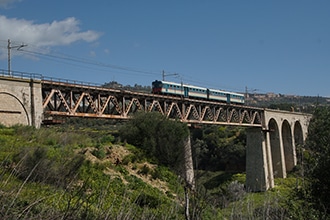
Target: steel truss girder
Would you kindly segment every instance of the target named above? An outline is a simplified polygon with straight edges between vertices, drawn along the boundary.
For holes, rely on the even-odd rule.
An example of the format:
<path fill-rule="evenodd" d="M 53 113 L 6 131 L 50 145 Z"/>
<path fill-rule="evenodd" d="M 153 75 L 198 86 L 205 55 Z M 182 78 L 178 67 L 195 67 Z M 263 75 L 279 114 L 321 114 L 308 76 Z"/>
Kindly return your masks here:
<path fill-rule="evenodd" d="M 231 105 L 226 103 L 212 102 L 201 100 L 184 99 L 181 97 L 174 97 L 135 92 L 112 89 L 108 89 L 100 87 L 93 87 L 44 81 L 42 85 L 43 105 L 45 115 L 50 116 L 65 116 L 88 117 L 123 119 L 129 119 L 135 113 L 139 111 L 150 112 L 157 111 L 169 118 L 176 119 L 186 123 L 235 125 L 262 127 L 262 119 L 263 109 L 240 105 Z"/>

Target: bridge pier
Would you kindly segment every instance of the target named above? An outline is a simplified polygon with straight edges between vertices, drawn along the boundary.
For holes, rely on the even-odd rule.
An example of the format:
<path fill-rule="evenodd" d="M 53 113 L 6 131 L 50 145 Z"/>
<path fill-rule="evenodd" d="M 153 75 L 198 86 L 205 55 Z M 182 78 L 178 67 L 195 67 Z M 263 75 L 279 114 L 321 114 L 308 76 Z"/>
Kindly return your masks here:
<path fill-rule="evenodd" d="M 270 153 L 267 142 L 267 136 L 268 134 L 263 131 L 262 128 L 249 128 L 247 131 L 247 138 L 246 161 L 246 186 L 248 191 L 254 191 L 252 192 L 261 191 L 265 191 L 274 186 L 274 180 L 272 177 L 272 169 L 270 169 L 269 160 L 271 158 Z"/>
<path fill-rule="evenodd" d="M 194 190 L 195 188 L 195 182 L 194 171 L 192 155 L 191 144 L 191 136 L 189 131 L 189 134 L 186 139 L 184 145 L 184 175 L 186 183 L 189 187 L 190 189 Z"/>

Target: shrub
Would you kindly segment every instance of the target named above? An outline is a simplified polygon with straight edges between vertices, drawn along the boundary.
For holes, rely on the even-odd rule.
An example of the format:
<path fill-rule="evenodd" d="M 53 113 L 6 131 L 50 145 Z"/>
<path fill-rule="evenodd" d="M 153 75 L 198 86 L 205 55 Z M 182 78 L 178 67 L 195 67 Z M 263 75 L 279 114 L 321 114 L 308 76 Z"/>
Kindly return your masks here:
<path fill-rule="evenodd" d="M 151 171 L 151 169 L 146 165 L 145 165 L 137 172 L 140 174 L 144 175 L 148 175 Z"/>
<path fill-rule="evenodd" d="M 244 188 L 244 185 L 235 180 L 228 185 L 227 189 L 228 199 L 231 201 L 238 201 L 242 199 L 243 199 L 246 194 L 246 192 Z"/>
<path fill-rule="evenodd" d="M 127 140 L 127 142 L 136 146 L 142 149 L 145 154 L 150 158 L 156 158 L 158 162 L 164 165 L 176 168 L 182 160 L 183 152 L 183 141 L 188 135 L 188 127 L 184 124 L 180 122 L 167 119 L 166 117 L 156 112 L 149 113 L 139 113 L 135 115 L 133 119 L 126 123 L 120 130 L 120 134 L 123 140 Z"/>
<path fill-rule="evenodd" d="M 154 209 L 158 207 L 161 202 L 158 197 L 154 196 L 156 195 L 151 195 L 144 192 L 142 192 L 138 197 L 135 202 L 135 204 L 139 205 L 140 207 L 144 207 L 146 206 L 150 208 L 154 208 Z"/>
<path fill-rule="evenodd" d="M 134 154 L 130 154 L 126 155 L 122 160 L 121 163 L 124 165 L 128 165 L 130 163 L 134 163 L 138 161 L 138 159 L 136 155 Z"/>
<path fill-rule="evenodd" d="M 110 134 L 106 135 L 102 136 L 102 137 L 100 141 L 101 144 L 105 144 L 114 143 L 115 139 L 115 137 L 113 135 Z"/>
<path fill-rule="evenodd" d="M 51 184 L 58 186 L 64 186 L 73 179 L 76 175 L 84 160 L 84 156 L 71 153 L 71 154 L 61 148 L 34 147 L 35 148 L 24 148 L 19 154 L 14 157 L 14 162 L 18 164 L 15 168 L 18 175 L 21 179 L 33 181 L 38 182 L 43 182 Z"/>
<path fill-rule="evenodd" d="M 104 159 L 106 157 L 106 153 L 104 147 L 98 145 L 91 153 L 96 157 L 99 159 Z"/>

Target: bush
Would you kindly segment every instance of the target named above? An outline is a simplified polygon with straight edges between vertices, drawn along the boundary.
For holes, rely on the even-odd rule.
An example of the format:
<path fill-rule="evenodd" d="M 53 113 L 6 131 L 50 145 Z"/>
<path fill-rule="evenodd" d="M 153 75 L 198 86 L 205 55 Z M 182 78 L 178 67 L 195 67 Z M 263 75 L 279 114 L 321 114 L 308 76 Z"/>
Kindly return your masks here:
<path fill-rule="evenodd" d="M 154 209 L 158 207 L 161 202 L 156 196 L 148 194 L 144 192 L 142 192 L 138 197 L 136 200 L 135 204 L 139 205 L 140 207 L 144 207 L 146 206 L 150 208 L 154 208 Z"/>
<path fill-rule="evenodd" d="M 134 154 L 129 154 L 127 155 L 123 158 L 121 163 L 124 165 L 128 165 L 130 163 L 134 163 L 139 161 L 137 156 Z"/>
<path fill-rule="evenodd" d="M 61 148 L 56 148 L 36 147 L 32 148 L 24 148 L 19 154 L 14 157 L 14 162 L 18 164 L 15 168 L 16 172 L 21 179 L 38 182 L 42 182 L 59 186 L 64 186 L 74 178 L 78 172 L 79 169 L 83 163 L 84 159 L 82 155 L 73 154 L 73 151 L 71 154 L 67 151 Z"/>
<path fill-rule="evenodd" d="M 244 188 L 244 185 L 235 180 L 228 185 L 227 190 L 228 199 L 231 201 L 238 201 L 242 199 L 243 199 L 246 194 L 246 192 Z"/>
<path fill-rule="evenodd" d="M 151 171 L 151 169 L 146 165 L 145 165 L 137 172 L 140 174 L 144 175 L 148 175 Z"/>
<path fill-rule="evenodd" d="M 98 145 L 91 153 L 96 157 L 99 159 L 104 159 L 106 157 L 106 153 L 104 147 Z"/>
<path fill-rule="evenodd" d="M 115 137 L 113 135 L 110 134 L 106 135 L 102 136 L 102 137 L 100 141 L 101 144 L 105 144 L 114 143 L 115 139 Z"/>
<path fill-rule="evenodd" d="M 120 134 L 123 140 L 125 140 L 129 143 L 134 145 L 142 149 L 146 155 L 150 158 L 156 158 L 158 162 L 164 165 L 174 168 L 182 161 L 183 151 L 183 141 L 188 135 L 188 127 L 184 124 L 180 122 L 167 119 L 166 117 L 156 112 L 149 113 L 139 113 L 135 115 L 133 119 L 125 124 L 120 130 Z"/>

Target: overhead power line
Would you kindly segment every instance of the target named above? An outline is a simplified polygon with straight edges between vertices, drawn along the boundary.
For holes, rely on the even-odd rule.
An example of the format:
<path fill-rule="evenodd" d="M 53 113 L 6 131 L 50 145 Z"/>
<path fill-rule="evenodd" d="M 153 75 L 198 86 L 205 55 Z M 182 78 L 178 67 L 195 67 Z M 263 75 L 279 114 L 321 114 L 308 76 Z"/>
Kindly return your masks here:
<path fill-rule="evenodd" d="M 133 72 L 145 74 L 154 75 L 159 75 L 159 73 L 148 71 L 141 70 L 129 67 L 122 66 L 109 64 L 104 63 L 93 60 L 80 58 L 62 54 L 58 55 L 53 53 L 45 53 L 29 50 L 20 50 L 21 52 L 42 57 L 46 57 L 59 60 L 62 60 L 66 62 L 68 61 L 76 63 L 85 64 L 95 66 L 108 68 Z"/>
<path fill-rule="evenodd" d="M 14 48 L 18 48 L 20 53 L 26 54 L 43 59 L 48 59 L 53 61 L 60 62 L 65 64 L 79 66 L 83 68 L 87 68 L 92 69 L 91 66 L 100 67 L 108 69 L 114 69 L 123 71 L 122 74 L 129 74 L 125 72 L 127 72 L 143 74 L 149 75 L 153 75 L 159 77 L 161 74 L 161 72 L 150 71 L 126 66 L 115 65 L 96 61 L 96 60 L 89 59 L 78 57 L 73 56 L 61 53 L 57 53 L 53 51 L 36 46 L 32 44 L 29 44 L 29 49 L 22 49 L 22 46 L 27 46 L 22 44 Z M 0 48 L 6 49 L 8 48 L 7 44 L 5 47 L 5 41 L 0 39 Z M 16 42 L 12 42 L 12 44 L 17 44 Z M 100 69 L 97 70 L 100 71 Z M 15 47 L 10 47 L 13 48 Z"/>

